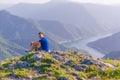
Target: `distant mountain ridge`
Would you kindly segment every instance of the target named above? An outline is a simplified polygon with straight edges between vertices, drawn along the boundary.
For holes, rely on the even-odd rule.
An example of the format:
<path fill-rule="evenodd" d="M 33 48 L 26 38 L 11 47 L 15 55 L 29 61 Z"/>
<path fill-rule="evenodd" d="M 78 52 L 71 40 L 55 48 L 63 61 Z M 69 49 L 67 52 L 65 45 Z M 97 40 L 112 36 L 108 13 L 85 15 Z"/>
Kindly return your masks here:
<path fill-rule="evenodd" d="M 108 58 L 111 59 L 120 59 L 120 51 L 113 51 L 111 52 L 103 57 L 103 58 L 108 59 Z"/>
<path fill-rule="evenodd" d="M 1 48 L 0 52 L 1 50 L 1 54 L 6 54 L 0 57 L 2 59 L 8 58 L 8 56 L 13 57 L 11 56 L 24 55 L 22 54 L 20 54 L 21 52 L 18 52 L 21 50 L 23 54 L 24 50 L 25 52 L 25 48 L 30 48 L 29 45 L 31 41 L 39 39 L 38 36 L 38 32 L 40 31 L 44 32 L 43 30 L 39 28 L 38 30 L 38 27 L 42 27 L 41 26 L 34 24 L 30 21 L 23 18 L 12 15 L 9 12 L 5 11 L 0 11 L 0 34 L 1 38 L 4 38 L 5 40 L 11 42 L 7 44 L 6 45 L 6 46 L 2 46 L 2 42 L 0 46 Z M 54 41 L 56 40 L 50 38 L 50 36 L 46 34 L 46 37 L 48 37 L 50 44 L 51 51 L 52 50 L 64 50 L 67 49 L 63 46 L 57 43 L 57 41 Z M 7 47 L 9 48 L 8 51 L 3 49 L 2 48 L 5 48 L 6 50 Z M 18 47 L 18 45 L 22 46 L 23 47 Z M 13 55 L 12 52 L 15 52 Z M 9 46 L 10 44 L 10 47 L 8 47 Z M 17 49 L 18 51 L 16 51 Z M 4 45 L 4 42 L 3 44 Z"/>
<path fill-rule="evenodd" d="M 47 31 L 55 35 L 63 38 L 64 39 L 65 39 L 69 40 L 70 38 L 70 40 L 73 39 L 71 35 L 70 35 L 68 31 L 67 33 L 67 29 L 66 31 L 64 24 L 60 23 L 59 21 L 45 20 L 40 20 L 39 22 L 42 28 Z M 66 33 L 65 34 L 65 32 L 66 32 Z"/>
<path fill-rule="evenodd" d="M 81 33 L 79 32 L 74 32 L 76 31 L 67 32 L 70 31 L 65 28 L 66 26 L 62 23 L 58 22 L 60 21 L 50 20 L 45 20 L 35 21 L 26 19 L 16 16 L 12 15 L 9 13 L 5 11 L 0 11 L 0 27 L 1 25 L 0 30 L 1 28 L 0 32 L 2 36 L 3 37 L 10 40 L 19 39 L 27 39 L 31 38 L 36 39 L 38 38 L 37 33 L 38 32 L 40 31 L 48 33 L 47 36 L 49 36 L 50 39 L 51 35 L 50 34 L 54 35 L 54 38 L 56 38 L 56 40 L 54 41 L 59 42 L 57 41 L 57 37 L 61 38 L 61 40 L 69 40 L 74 39 L 79 37 L 77 35 Z M 9 27 L 11 28 L 9 29 L 11 30 L 7 31 Z M 11 36 L 7 35 L 10 34 L 11 34 Z M 75 29 L 77 29 L 76 27 Z M 73 33 L 75 34 L 72 34 Z"/>
<path fill-rule="evenodd" d="M 120 6 L 118 5 L 107 5 L 93 4 L 83 4 L 83 5 L 89 13 L 90 14 L 96 19 L 97 24 L 104 28 L 107 28 L 105 29 L 113 32 L 117 31 L 118 33 L 120 30 L 119 26 L 120 28 L 120 22 L 119 24 L 120 19 L 120 15 L 119 17 L 120 11 Z"/>
<path fill-rule="evenodd" d="M 77 3 L 67 2 L 56 2 L 53 1 L 49 2 L 45 4 L 18 4 L 6 10 L 13 14 L 19 16 L 26 18 L 30 18 L 36 20 L 51 20 L 58 21 L 65 25 L 65 28 L 69 29 L 69 26 L 75 28 L 72 28 L 71 32 L 76 29 L 78 30 L 80 35 L 77 37 L 84 37 L 82 38 L 87 37 L 96 36 L 105 34 L 110 33 L 111 27 L 110 28 L 108 27 L 101 27 L 104 25 L 100 26 L 96 21 L 96 17 L 95 19 L 94 16 L 90 14 L 88 10 L 82 5 Z M 24 12 L 25 11 L 27 12 Z"/>
<path fill-rule="evenodd" d="M 10 42 L 5 39 L 4 40 L 1 36 L 0 38 L 0 60 L 7 59 L 5 58 L 10 58 L 14 56 L 14 57 L 17 56 L 25 55 L 25 51 L 24 53 L 25 48 L 18 45 L 14 43 Z M 22 53 L 21 54 L 21 52 L 22 52 Z"/>
<path fill-rule="evenodd" d="M 25 47 L 28 48 L 29 46 L 27 45 L 31 42 L 30 41 L 38 39 L 37 35 L 36 31 L 37 32 L 41 31 L 46 33 L 46 37 L 50 40 L 50 43 L 52 47 L 52 50 L 59 49 L 65 49 L 65 47 L 57 43 L 66 41 L 79 39 L 102 35 L 110 33 L 115 33 L 120 31 L 120 25 L 119 23 L 120 17 L 116 17 L 119 15 L 119 7 L 116 8 L 112 6 L 99 5 L 87 4 L 82 4 L 74 3 L 67 1 L 64 2 L 63 0 L 59 2 L 58 2 L 54 0 L 50 2 L 45 4 L 17 4 L 14 6 L 7 9 L 5 9 L 9 12 L 4 11 L 0 11 L 0 35 L 5 39 L 9 40 L 9 41 Z M 113 49 L 114 46 L 108 49 L 104 48 L 103 51 L 106 54 L 110 54 Z M 118 48 L 115 48 L 115 51 L 119 51 Z M 11 34 L 11 36 L 10 36 L 7 34 Z M 102 48 L 104 47 L 106 46 L 102 46 Z M 99 50 L 101 50 L 100 47 Z M 100 45 L 102 44 L 101 42 Z M 23 41 L 24 39 L 24 43 Z M 54 46 L 53 44 L 54 42 Z"/>
<path fill-rule="evenodd" d="M 34 33 L 40 31 L 36 29 L 33 24 L 32 24 L 28 21 L 24 19 L 10 14 L 6 11 L 0 11 L 0 27 L 1 25 L 0 30 L 1 36 L 6 39 L 12 40 L 13 39 L 24 39 L 22 38 L 27 39 L 31 38 L 29 37 L 34 38 L 35 37 L 36 39 L 35 35 L 37 35 Z"/>
<path fill-rule="evenodd" d="M 89 43 L 88 46 L 92 47 L 105 54 L 106 54 L 105 58 L 110 58 L 115 59 L 120 57 L 119 53 L 120 49 L 120 32 L 118 33 L 117 33 L 111 36 L 98 40 L 94 42 Z"/>

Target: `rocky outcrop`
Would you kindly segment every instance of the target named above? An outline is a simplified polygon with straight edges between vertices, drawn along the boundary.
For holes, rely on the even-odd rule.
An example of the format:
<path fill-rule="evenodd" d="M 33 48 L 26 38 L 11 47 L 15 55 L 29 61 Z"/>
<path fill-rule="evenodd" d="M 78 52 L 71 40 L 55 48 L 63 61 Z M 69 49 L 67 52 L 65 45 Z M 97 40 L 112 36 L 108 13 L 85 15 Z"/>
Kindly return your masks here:
<path fill-rule="evenodd" d="M 10 78 L 17 80 L 23 80 L 21 79 L 30 80 L 30 79 L 37 80 L 41 80 L 45 78 L 47 80 L 53 80 L 51 79 L 60 80 L 92 80 L 96 80 L 98 79 L 97 75 L 102 75 L 98 73 L 100 72 L 104 73 L 107 69 L 110 69 L 114 71 L 117 70 L 117 65 L 115 65 L 104 62 L 103 61 L 102 59 L 97 59 L 90 56 L 82 53 L 80 52 L 75 53 L 73 52 L 67 52 L 57 51 L 53 51 L 49 53 L 43 52 L 33 52 L 29 53 L 26 55 L 22 57 L 13 59 L 7 60 L 7 62 L 3 61 L 0 63 L 0 71 L 6 71 L 7 75 L 8 73 L 9 75 L 2 76 L 2 78 L 0 75 L 0 79 L 12 79 Z"/>

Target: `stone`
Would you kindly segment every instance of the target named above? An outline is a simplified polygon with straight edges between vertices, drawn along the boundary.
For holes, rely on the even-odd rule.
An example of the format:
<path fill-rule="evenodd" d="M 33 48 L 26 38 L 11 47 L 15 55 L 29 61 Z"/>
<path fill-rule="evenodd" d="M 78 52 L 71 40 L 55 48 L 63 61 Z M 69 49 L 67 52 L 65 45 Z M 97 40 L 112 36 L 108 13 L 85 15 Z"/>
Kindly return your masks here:
<path fill-rule="evenodd" d="M 83 62 L 83 64 L 90 65 L 92 64 L 91 60 L 87 59 L 84 59 Z"/>
<path fill-rule="evenodd" d="M 73 68 L 78 71 L 82 71 L 84 69 L 80 67 L 81 66 L 75 65 L 74 64 Z"/>
<path fill-rule="evenodd" d="M 33 58 L 35 61 L 39 60 L 43 60 L 45 58 L 40 54 L 35 54 L 33 57 Z"/>
<path fill-rule="evenodd" d="M 78 77 L 78 74 L 74 73 L 72 73 L 73 76 Z"/>
<path fill-rule="evenodd" d="M 20 68 L 24 67 L 28 67 L 29 65 L 29 63 L 25 61 L 18 61 L 15 66 Z"/>
<path fill-rule="evenodd" d="M 36 64 L 37 67 L 42 65 L 39 63 Z"/>
<path fill-rule="evenodd" d="M 51 56 L 54 56 L 52 57 L 59 61 L 64 62 L 65 62 L 65 59 L 62 57 L 58 55 L 55 54 Z"/>
<path fill-rule="evenodd" d="M 8 70 L 12 70 L 16 68 L 14 66 L 10 66 L 9 65 Z"/>
<path fill-rule="evenodd" d="M 84 64 L 81 64 L 81 68 L 85 70 L 87 67 L 88 69 L 88 66 Z"/>
<path fill-rule="evenodd" d="M 73 61 L 71 60 L 70 60 L 65 63 L 65 64 L 70 66 L 71 65 Z"/>
<path fill-rule="evenodd" d="M 57 80 L 69 80 L 65 77 L 61 77 Z"/>

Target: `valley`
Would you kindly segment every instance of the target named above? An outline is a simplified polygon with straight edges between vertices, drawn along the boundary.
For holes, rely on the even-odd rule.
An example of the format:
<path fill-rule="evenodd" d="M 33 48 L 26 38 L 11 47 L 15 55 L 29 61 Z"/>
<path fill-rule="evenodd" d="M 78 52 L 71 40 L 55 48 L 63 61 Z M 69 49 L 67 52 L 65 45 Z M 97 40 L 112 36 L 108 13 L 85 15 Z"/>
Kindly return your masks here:
<path fill-rule="evenodd" d="M 96 37 L 89 38 L 77 40 L 66 43 L 63 43 L 64 46 L 70 47 L 74 47 L 80 50 L 84 51 L 90 55 L 97 58 L 101 58 L 105 56 L 105 54 L 94 48 L 89 47 L 88 44 L 88 43 L 93 42 L 98 40 L 112 35 L 113 34 L 107 34 L 107 35 Z"/>

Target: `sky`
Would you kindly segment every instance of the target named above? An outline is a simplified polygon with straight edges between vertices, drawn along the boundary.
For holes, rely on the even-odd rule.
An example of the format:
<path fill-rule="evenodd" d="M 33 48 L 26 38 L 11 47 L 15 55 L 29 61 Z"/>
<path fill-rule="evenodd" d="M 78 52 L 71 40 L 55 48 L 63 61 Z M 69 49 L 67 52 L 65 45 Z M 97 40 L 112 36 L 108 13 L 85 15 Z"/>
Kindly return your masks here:
<path fill-rule="evenodd" d="M 89 3 L 102 4 L 120 4 L 120 0 L 52 0 L 53 1 L 69 1 L 76 2 L 85 3 Z M 13 4 L 18 3 L 45 3 L 49 1 L 51 0 L 49 0 L 0 0 L 0 3 L 7 3 L 12 4 L 15 3 Z"/>

